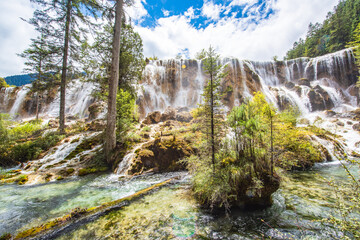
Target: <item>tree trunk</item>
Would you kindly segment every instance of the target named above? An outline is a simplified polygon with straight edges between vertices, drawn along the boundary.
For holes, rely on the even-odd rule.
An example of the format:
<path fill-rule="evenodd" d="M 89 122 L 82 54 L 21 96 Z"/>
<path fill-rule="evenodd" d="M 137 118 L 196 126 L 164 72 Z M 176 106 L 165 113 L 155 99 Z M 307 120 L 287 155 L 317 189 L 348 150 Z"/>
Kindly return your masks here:
<path fill-rule="evenodd" d="M 273 148 L 273 117 L 271 114 L 270 119 L 271 135 L 271 140 L 270 138 L 271 142 L 271 176 L 273 176 L 273 169 L 274 163 Z"/>
<path fill-rule="evenodd" d="M 36 93 L 36 120 L 40 119 L 39 118 L 39 93 Z"/>
<path fill-rule="evenodd" d="M 112 60 L 110 73 L 109 86 L 108 104 L 107 121 L 105 141 L 105 151 L 107 162 L 110 164 L 112 164 L 111 154 L 114 149 L 116 145 L 116 99 L 118 87 L 119 79 L 119 68 L 120 54 L 121 32 L 121 24 L 122 16 L 123 0 L 117 0 L 116 3 L 115 22 L 113 43 L 112 54 Z"/>
<path fill-rule="evenodd" d="M 212 155 L 212 159 L 213 171 L 215 174 L 215 152 L 214 127 L 214 101 L 213 84 L 213 71 L 211 71 L 210 76 L 210 87 L 211 109 L 211 139 Z M 211 61 L 211 68 L 215 67 L 212 65 L 214 64 L 212 58 Z"/>
<path fill-rule="evenodd" d="M 66 87 L 67 67 L 68 54 L 70 35 L 71 9 L 72 11 L 72 0 L 68 0 L 67 5 L 66 21 L 65 26 L 64 52 L 63 58 L 62 71 L 60 89 L 60 102 L 59 125 L 59 129 L 61 133 L 65 133 L 65 103 Z"/>

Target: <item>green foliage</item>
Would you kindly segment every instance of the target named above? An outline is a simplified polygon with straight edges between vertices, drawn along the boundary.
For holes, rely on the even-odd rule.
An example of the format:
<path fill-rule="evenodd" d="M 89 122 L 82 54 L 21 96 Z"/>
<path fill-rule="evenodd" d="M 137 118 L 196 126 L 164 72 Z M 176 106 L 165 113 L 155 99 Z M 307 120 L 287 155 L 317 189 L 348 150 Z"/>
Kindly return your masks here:
<path fill-rule="evenodd" d="M 356 64 L 360 70 L 360 21 L 358 25 L 354 32 L 354 36 L 353 41 L 350 42 L 348 46 L 350 47 L 354 47 L 354 53 L 356 60 Z M 357 87 L 360 87 L 360 73 L 358 77 L 359 79 L 357 83 Z"/>
<path fill-rule="evenodd" d="M 207 50 L 203 49 L 202 50 L 196 53 L 195 55 L 195 59 L 200 60 L 204 60 L 202 59 L 206 58 L 206 51 Z"/>
<path fill-rule="evenodd" d="M 337 215 L 332 215 L 328 218 L 323 220 L 323 222 L 332 224 L 337 228 L 344 233 L 343 239 L 360 239 L 360 218 L 359 220 L 360 210 L 359 208 L 360 204 L 360 188 L 359 179 L 352 173 L 360 170 L 360 164 L 359 160 L 351 160 L 347 159 L 352 165 L 342 164 L 342 165 L 348 176 L 348 181 L 346 184 L 342 183 L 340 184 L 333 180 L 328 183 L 333 187 L 336 194 L 337 204 Z"/>
<path fill-rule="evenodd" d="M 145 63 L 143 53 L 143 44 L 140 35 L 134 31 L 133 27 L 123 22 L 121 32 L 121 40 L 119 74 L 119 87 L 135 96 L 136 96 L 136 92 L 134 86 L 141 78 Z M 98 32 L 95 39 L 95 43 L 91 46 L 87 45 L 88 44 L 83 45 L 83 51 L 86 52 L 82 60 L 85 67 L 85 71 L 87 74 L 87 78 L 100 84 L 101 90 L 96 97 L 103 98 L 107 95 L 108 80 L 110 75 L 110 70 L 112 55 L 111 56 L 113 28 L 110 24 L 104 26 L 102 31 Z"/>
<path fill-rule="evenodd" d="M 43 152 L 47 150 L 58 143 L 64 136 L 53 132 L 49 133 L 44 136 L 41 136 L 42 131 L 43 127 L 41 121 L 32 121 L 21 124 L 17 124 L 8 120 L 10 118 L 6 115 L 0 113 L 0 166 L 4 166 L 13 165 L 17 162 L 24 162 L 35 159 Z"/>
<path fill-rule="evenodd" d="M 202 95 L 203 103 L 199 105 L 198 113 L 202 124 L 201 132 L 206 136 L 204 144 L 201 155 L 204 157 L 211 157 L 213 166 L 214 168 L 215 162 L 215 155 L 219 148 L 221 140 L 222 131 L 221 124 L 222 126 L 221 110 L 222 102 L 221 104 L 222 94 L 220 86 L 220 82 L 224 75 L 221 71 L 222 65 L 218 64 L 220 57 L 211 46 L 206 53 L 206 57 L 203 61 L 203 69 L 205 73 L 209 75 L 209 79 L 208 79 Z"/>
<path fill-rule="evenodd" d="M 344 1 L 339 1 L 339 4 L 335 8 L 333 12 L 329 12 L 326 19 L 322 24 L 318 23 L 309 25 L 308 32 L 305 40 L 300 38 L 299 41 L 295 42 L 292 49 L 287 52 L 286 58 L 291 59 L 301 57 L 315 57 L 343 49 L 350 42 L 354 40 L 355 35 L 355 30 L 360 21 L 360 0 L 346 0 Z"/>
<path fill-rule="evenodd" d="M 3 88 L 9 87 L 9 86 L 6 82 L 4 78 L 0 77 L 0 89 Z"/>
<path fill-rule="evenodd" d="M 136 110 L 137 110 L 134 96 L 130 93 L 121 89 L 118 91 L 117 98 L 117 130 L 116 128 L 118 142 L 119 141 L 123 143 L 125 139 L 129 130 L 133 127 L 135 121 L 134 116 L 136 116 Z"/>

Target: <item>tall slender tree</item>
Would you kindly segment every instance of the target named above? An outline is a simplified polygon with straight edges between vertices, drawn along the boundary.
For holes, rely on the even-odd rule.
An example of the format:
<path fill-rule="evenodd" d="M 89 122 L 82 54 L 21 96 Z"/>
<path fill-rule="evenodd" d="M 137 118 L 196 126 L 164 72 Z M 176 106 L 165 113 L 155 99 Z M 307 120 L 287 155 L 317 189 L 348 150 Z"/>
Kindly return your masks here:
<path fill-rule="evenodd" d="M 77 60 L 78 52 L 78 43 L 81 42 L 82 37 L 87 31 L 79 25 L 82 23 L 89 26 L 93 26 L 92 22 L 92 17 L 95 18 L 99 15 L 99 12 L 102 8 L 102 4 L 97 0 L 29 0 L 44 8 L 41 10 L 36 10 L 34 14 L 35 17 L 31 20 L 35 25 L 40 23 L 45 24 L 49 27 L 49 32 L 56 40 L 52 42 L 58 45 L 62 51 L 60 52 L 62 63 L 61 72 L 60 95 L 60 110 L 59 115 L 60 119 L 59 130 L 64 133 L 65 129 L 65 100 L 67 79 L 70 74 L 69 73 L 74 66 L 73 62 Z"/>
<path fill-rule="evenodd" d="M 112 54 L 112 59 L 110 71 L 109 88 L 108 102 L 107 123 L 106 129 L 105 148 L 105 152 L 107 161 L 110 165 L 112 162 L 111 154 L 116 146 L 116 99 L 119 82 L 120 45 L 121 41 L 121 28 L 123 12 L 123 7 L 124 3 L 123 0 L 116 0 L 115 13 L 115 19 L 114 32 Z"/>
<path fill-rule="evenodd" d="M 47 41 L 47 37 L 44 32 L 40 32 L 41 36 L 31 40 L 32 42 L 28 49 L 24 50 L 24 52 L 18 55 L 26 59 L 24 71 L 31 74 L 32 78 L 32 84 L 31 91 L 35 94 L 36 110 L 36 119 L 40 118 L 39 117 L 39 99 L 44 91 L 52 87 L 55 83 L 55 79 L 54 75 L 52 71 L 54 68 L 54 55 L 58 50 L 51 45 L 49 45 Z"/>
<path fill-rule="evenodd" d="M 219 135 L 219 129 L 216 127 L 219 126 L 217 116 L 221 115 L 219 114 L 221 103 L 221 99 L 222 95 L 220 87 L 220 81 L 224 76 L 220 72 L 222 66 L 219 62 L 220 57 L 210 45 L 208 50 L 205 54 L 206 57 L 203 60 L 203 71 L 207 74 L 209 78 L 203 94 L 204 103 L 202 105 L 204 115 L 205 129 L 204 127 L 205 132 L 208 137 L 207 144 L 207 149 L 210 154 L 213 167 L 213 171 L 215 172 L 215 155 L 218 149 L 218 146 L 220 142 L 218 135 Z"/>

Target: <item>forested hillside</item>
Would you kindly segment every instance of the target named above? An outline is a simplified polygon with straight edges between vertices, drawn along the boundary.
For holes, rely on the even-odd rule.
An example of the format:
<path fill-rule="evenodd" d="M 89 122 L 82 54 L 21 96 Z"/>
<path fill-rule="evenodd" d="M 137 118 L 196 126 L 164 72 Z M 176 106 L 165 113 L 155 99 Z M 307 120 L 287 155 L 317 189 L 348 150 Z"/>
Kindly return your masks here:
<path fill-rule="evenodd" d="M 30 74 L 25 74 L 21 75 L 17 75 L 6 77 L 5 78 L 6 82 L 10 85 L 19 86 L 25 85 L 31 83 L 31 80 L 32 78 Z"/>
<path fill-rule="evenodd" d="M 341 0 L 337 6 L 335 7 L 333 12 L 329 12 L 324 23 L 316 23 L 314 24 L 310 23 L 305 40 L 301 38 L 298 41 L 294 43 L 293 48 L 287 52 L 286 59 L 292 59 L 300 57 L 314 57 L 337 51 L 346 48 L 348 43 L 354 40 L 354 32 L 360 21 L 360 0 Z"/>

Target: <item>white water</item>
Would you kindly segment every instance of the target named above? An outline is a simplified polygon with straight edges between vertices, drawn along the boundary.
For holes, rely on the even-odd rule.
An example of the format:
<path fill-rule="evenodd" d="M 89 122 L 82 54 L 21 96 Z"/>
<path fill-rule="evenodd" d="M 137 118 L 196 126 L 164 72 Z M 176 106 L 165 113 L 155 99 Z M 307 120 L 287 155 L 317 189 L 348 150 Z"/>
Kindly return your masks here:
<path fill-rule="evenodd" d="M 19 110 L 23 103 L 26 96 L 30 90 L 30 85 L 26 85 L 20 89 L 17 94 L 16 99 L 9 113 L 12 116 L 19 113 Z M 9 93 L 7 91 L 6 93 L 7 97 Z"/>

